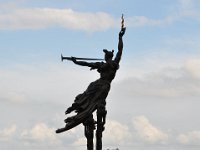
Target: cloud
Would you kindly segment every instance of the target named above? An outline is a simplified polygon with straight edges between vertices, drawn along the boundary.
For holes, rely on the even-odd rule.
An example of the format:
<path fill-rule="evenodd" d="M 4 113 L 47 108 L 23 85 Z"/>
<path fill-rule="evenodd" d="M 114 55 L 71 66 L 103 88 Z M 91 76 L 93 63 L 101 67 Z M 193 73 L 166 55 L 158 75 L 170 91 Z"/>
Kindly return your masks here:
<path fill-rule="evenodd" d="M 200 38 L 197 36 L 194 35 L 190 36 L 192 35 L 189 35 L 185 36 L 181 36 L 174 38 L 169 38 L 169 39 L 164 41 L 162 45 L 168 49 L 165 49 L 165 51 L 172 52 L 177 51 L 182 53 L 183 54 L 187 54 L 188 56 L 188 54 L 192 55 L 194 53 L 198 53 L 200 48 L 200 44 L 199 42 Z M 162 47 L 159 49 L 163 49 Z"/>
<path fill-rule="evenodd" d="M 162 64 L 163 60 L 156 59 L 155 62 L 149 62 L 146 66 L 148 71 L 143 73 L 138 74 L 133 71 L 132 72 L 129 68 L 129 75 L 124 77 L 124 78 L 117 82 L 115 91 L 116 95 L 122 97 L 136 97 L 163 98 L 179 98 L 196 96 L 200 96 L 200 71 L 199 65 L 200 67 L 200 62 L 198 57 L 193 57 L 195 58 L 190 57 L 192 58 L 185 59 L 183 62 L 179 62 L 179 64 L 174 64 L 172 67 L 172 64 L 168 66 L 166 64 Z M 123 91 L 122 91 L 120 87 L 123 87 Z M 150 68 L 153 70 L 148 70 Z M 116 93 L 120 93 L 120 95 L 119 95 Z"/>
<path fill-rule="evenodd" d="M 0 141 L 7 141 L 11 139 L 15 133 L 16 131 L 16 125 L 13 125 L 9 127 L 2 130 L 0 130 Z"/>
<path fill-rule="evenodd" d="M 74 68 L 72 69 L 69 64 L 68 69 L 63 69 L 62 65 L 49 64 L 45 64 L 41 65 L 37 64 L 35 65 L 41 67 L 36 67 L 33 65 L 28 64 L 26 65 L 22 65 L 16 66 L 11 69 L 0 69 L 0 83 L 1 81 L 0 90 L 0 99 L 7 102 L 14 103 L 20 103 L 38 101 L 42 102 L 49 101 L 55 102 L 56 99 L 57 101 L 56 103 L 65 102 L 63 103 L 69 102 L 68 106 L 73 102 L 74 98 L 79 92 L 83 92 L 88 84 L 93 78 L 95 81 L 97 75 L 94 71 L 89 73 L 87 69 L 80 72 L 78 69 Z M 81 77 L 85 79 L 80 81 L 80 73 Z M 68 80 L 72 78 L 74 80 Z M 66 95 L 68 101 L 66 101 Z"/>
<path fill-rule="evenodd" d="M 0 30 L 10 30 L 33 29 L 43 29 L 53 27 L 61 27 L 69 29 L 87 31 L 91 32 L 105 30 L 113 27 L 118 24 L 119 20 L 115 19 L 110 15 L 106 13 L 102 12 L 91 13 L 89 12 L 78 12 L 71 9 L 46 8 L 24 8 L 12 7 L 12 9 L 8 10 L 4 7 L 5 12 L 0 14 Z M 167 25 L 172 23 L 180 18 L 180 16 L 168 16 L 164 19 L 158 20 L 151 19 L 144 16 L 139 16 L 127 17 L 126 22 L 127 26 L 132 27 L 150 26 L 154 26 Z"/>
<path fill-rule="evenodd" d="M 199 79 L 200 79 L 200 58 L 194 58 L 192 59 L 188 59 L 185 63 L 185 68 L 187 72 L 191 75 L 192 75 L 192 77 Z"/>
<path fill-rule="evenodd" d="M 184 134 L 180 134 L 177 139 L 180 144 L 187 145 L 200 145 L 200 131 L 191 131 L 189 132 Z"/>
<path fill-rule="evenodd" d="M 79 138 L 72 144 L 75 146 L 81 146 L 86 145 L 87 141 L 85 137 L 81 137 L 83 138 Z"/>
<path fill-rule="evenodd" d="M 179 4 L 179 7 L 180 15 L 185 16 L 195 16 L 197 12 L 195 12 L 194 5 L 195 5 L 195 1 L 193 0 L 178 0 Z"/>
<path fill-rule="evenodd" d="M 61 65 L 48 64 L 44 64 L 39 67 L 35 68 L 35 65 L 24 65 L 20 67 L 16 67 L 11 70 L 9 69 L 0 69 L 0 79 L 1 83 L 0 88 L 0 98 L 1 100 L 13 103 L 21 103 L 34 101 L 38 101 L 42 102 L 49 101 L 54 102 L 57 100 L 56 104 L 63 103 L 70 106 L 73 101 L 75 96 L 79 93 L 83 92 L 88 84 L 92 81 L 99 77 L 95 72 L 90 72 L 81 70 L 81 75 L 84 80 L 80 80 L 80 70 L 69 68 L 71 69 L 65 70 Z M 114 82 L 115 87 L 114 94 L 117 98 L 121 97 L 125 98 L 130 97 L 134 98 L 135 97 L 163 98 L 178 98 L 194 96 L 200 96 L 200 74 L 199 69 L 200 63 L 198 57 L 188 59 L 180 65 L 181 64 L 166 63 L 171 65 L 162 64 L 164 60 L 160 60 L 152 59 L 156 61 L 152 63 L 145 63 L 147 68 L 153 68 L 153 71 L 149 69 L 146 73 L 141 73 L 140 70 L 145 70 L 142 68 L 138 71 L 133 72 L 131 68 L 126 68 L 124 78 L 120 77 L 120 81 Z M 44 92 L 48 90 L 48 93 Z M 162 65 L 158 67 L 157 65 Z M 66 96 L 68 97 L 66 101 Z M 123 87 L 123 90 L 120 88 Z M 67 80 L 72 79 L 74 80 Z"/>
<path fill-rule="evenodd" d="M 137 132 L 137 133 L 141 139 L 145 141 L 153 144 L 154 143 L 161 143 L 163 144 L 167 142 L 168 138 L 168 134 L 163 132 L 163 131 L 157 128 L 150 123 L 148 119 L 144 116 L 141 116 L 137 117 L 133 119 L 133 123 L 134 127 Z"/>
<path fill-rule="evenodd" d="M 26 101 L 26 97 L 23 93 L 11 91 L 9 92 L 7 91 L 6 93 L 2 94 L 0 95 L 2 96 L 0 96 L 2 100 L 7 101 L 14 103 L 22 103 Z"/>
<path fill-rule="evenodd" d="M 48 142 L 52 143 L 53 141 L 53 143 L 57 142 L 58 139 L 56 138 L 55 133 L 55 129 L 49 127 L 44 123 L 38 123 L 36 124 L 35 125 L 35 126 L 28 130 L 27 129 L 22 131 L 21 136 L 22 139 L 30 141 L 41 142 Z"/>
<path fill-rule="evenodd" d="M 147 18 L 149 17 L 141 16 L 133 16 L 135 17 L 131 17 L 127 18 L 127 26 L 132 27 L 136 27 L 151 26 L 160 26 L 169 25 L 178 20 L 179 17 L 177 16 L 168 16 L 164 18 L 159 20 L 158 18 L 158 20 Z"/>
<path fill-rule="evenodd" d="M 108 120 L 106 123 L 105 127 L 104 136 L 105 140 L 104 140 L 108 145 L 108 143 L 110 144 L 117 145 L 127 143 L 125 142 L 131 138 L 131 136 L 128 126 L 121 123 L 117 121 L 113 120 Z"/>
<path fill-rule="evenodd" d="M 91 13 L 87 12 L 78 12 L 71 9 L 46 8 L 19 8 L 17 7 L 10 9 L 10 7 L 6 8 L 4 6 L 4 11 L 0 15 L 0 30 L 4 30 L 9 29 L 7 30 L 34 29 L 43 29 L 51 27 L 61 27 L 69 29 L 88 31 L 90 32 L 108 29 L 109 28 L 113 26 L 115 21 L 109 14 L 102 12 Z"/>
<path fill-rule="evenodd" d="M 131 139 L 131 134 L 127 125 L 122 124 L 119 122 L 115 120 L 107 120 L 106 122 L 105 129 L 103 133 L 103 137 L 104 145 L 119 145 L 124 144 Z M 81 146 L 86 144 L 86 142 L 87 142 L 85 137 L 83 137 L 84 135 L 84 130 L 79 130 L 81 129 L 75 131 L 77 132 L 73 134 L 76 135 L 74 134 L 78 135 L 80 132 L 80 131 L 82 132 L 82 136 L 75 140 L 76 141 L 72 144 L 76 146 Z M 94 140 L 96 139 L 94 135 Z"/>
<path fill-rule="evenodd" d="M 138 16 L 128 17 L 127 20 L 127 26 L 131 27 L 135 27 L 152 26 L 165 26 L 170 25 L 178 21 L 187 17 L 197 17 L 199 13 L 199 12 L 196 11 L 194 7 L 195 3 L 194 0 L 178 0 L 178 4 L 174 11 L 170 14 L 165 16 L 164 18 L 158 19 L 152 19 L 145 16 Z"/>
<path fill-rule="evenodd" d="M 96 13 L 88 12 L 81 12 L 75 11 L 69 8 L 68 9 L 50 8 L 20 8 L 13 4 L 5 4 L 1 7 L 0 22 L 0 30 L 11 30 L 34 29 L 44 29 L 54 27 L 62 27 L 67 29 L 80 30 L 90 32 L 106 30 L 106 29 L 114 27 L 119 23 L 119 19 L 115 19 L 114 17 L 107 13 L 103 12 L 94 12 Z M 161 19 L 152 19 L 145 16 L 137 16 L 127 17 L 125 22 L 128 27 L 133 27 L 154 26 L 163 26 L 170 25 L 175 22 L 186 17 L 193 17 L 197 16 L 198 12 L 194 8 L 194 0 L 178 0 L 178 6 L 176 7 L 175 11 L 165 17 Z"/>

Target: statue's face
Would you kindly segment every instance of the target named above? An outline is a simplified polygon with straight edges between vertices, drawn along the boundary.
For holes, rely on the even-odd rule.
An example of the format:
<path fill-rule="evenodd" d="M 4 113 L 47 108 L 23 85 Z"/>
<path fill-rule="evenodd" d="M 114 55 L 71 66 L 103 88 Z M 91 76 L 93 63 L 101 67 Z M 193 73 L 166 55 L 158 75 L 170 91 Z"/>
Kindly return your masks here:
<path fill-rule="evenodd" d="M 103 50 L 105 54 L 104 57 L 105 61 L 107 61 L 111 59 L 112 60 L 114 49 L 112 52 L 105 49 Z"/>
<path fill-rule="evenodd" d="M 107 60 L 112 59 L 112 56 L 111 56 L 107 54 L 106 53 L 104 57 L 105 61 L 109 61 Z"/>

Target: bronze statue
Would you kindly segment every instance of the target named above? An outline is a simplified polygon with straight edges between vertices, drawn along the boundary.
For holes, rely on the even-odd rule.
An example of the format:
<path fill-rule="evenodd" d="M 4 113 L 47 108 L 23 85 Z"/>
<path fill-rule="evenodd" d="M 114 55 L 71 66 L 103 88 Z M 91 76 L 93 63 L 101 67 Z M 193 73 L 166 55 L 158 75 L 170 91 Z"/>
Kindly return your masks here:
<path fill-rule="evenodd" d="M 96 150 L 102 150 L 102 133 L 104 130 L 104 125 L 106 122 L 106 113 L 107 115 L 106 106 L 106 98 L 108 94 L 110 89 L 110 85 L 115 76 L 116 73 L 119 68 L 119 64 L 121 59 L 123 47 L 123 42 L 122 38 L 124 34 L 126 29 L 124 26 L 124 22 L 123 15 L 122 16 L 122 23 L 121 30 L 119 33 L 118 51 L 114 59 L 113 58 L 114 54 L 114 50 L 110 51 L 109 51 L 105 49 L 103 51 L 105 54 L 105 62 L 93 62 L 79 61 L 74 57 L 68 58 L 70 57 L 66 57 L 66 59 L 71 59 L 74 63 L 78 65 L 90 67 L 92 69 L 90 70 L 96 69 L 100 74 L 100 78 L 90 84 L 86 90 L 86 91 L 81 94 L 80 94 L 75 98 L 74 102 L 71 107 L 70 107 L 66 110 L 65 114 L 68 114 L 75 110 L 76 115 L 69 117 L 66 118 L 65 121 L 66 124 L 64 128 L 58 129 L 57 128 L 56 133 L 60 133 L 68 130 L 82 123 L 85 127 L 85 135 L 87 139 L 87 149 L 89 150 L 93 150 L 93 137 L 95 128 L 97 128 L 96 133 Z M 93 118 L 93 113 L 96 109 L 97 117 L 96 122 Z M 64 58 L 65 60 L 65 57 L 61 56 L 63 61 Z M 78 58 L 82 60 L 85 58 Z"/>

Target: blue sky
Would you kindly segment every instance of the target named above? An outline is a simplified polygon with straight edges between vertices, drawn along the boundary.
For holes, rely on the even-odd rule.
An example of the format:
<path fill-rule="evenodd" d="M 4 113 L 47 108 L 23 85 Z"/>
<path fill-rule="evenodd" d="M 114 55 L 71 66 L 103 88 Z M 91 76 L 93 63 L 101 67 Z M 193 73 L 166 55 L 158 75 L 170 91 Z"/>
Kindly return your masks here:
<path fill-rule="evenodd" d="M 120 68 L 114 81 L 107 100 L 107 106 L 108 112 L 106 128 L 104 135 L 103 149 L 111 148 L 117 148 L 129 150 L 135 149 L 144 150 L 150 149 L 159 150 L 197 150 L 200 146 L 199 110 L 200 82 L 200 32 L 199 28 L 200 22 L 200 2 L 196 0 L 131 0 L 103 0 L 99 1 L 83 0 L 47 0 L 0 0 L 0 50 L 1 54 L 0 67 L 0 107 L 1 111 L 0 138 L 0 149 L 6 150 L 15 149 L 23 150 L 28 149 L 32 150 L 71 149 L 78 150 L 86 148 L 82 125 L 64 134 L 56 135 L 54 130 L 64 126 L 64 113 L 66 108 L 70 106 L 76 95 L 83 92 L 90 83 L 99 77 L 98 73 L 87 68 L 76 66 L 71 62 L 60 62 L 60 54 L 68 56 L 103 58 L 102 48 L 117 50 L 118 34 L 120 27 L 120 17 L 123 12 L 125 19 L 126 33 L 124 37 L 124 50 Z"/>

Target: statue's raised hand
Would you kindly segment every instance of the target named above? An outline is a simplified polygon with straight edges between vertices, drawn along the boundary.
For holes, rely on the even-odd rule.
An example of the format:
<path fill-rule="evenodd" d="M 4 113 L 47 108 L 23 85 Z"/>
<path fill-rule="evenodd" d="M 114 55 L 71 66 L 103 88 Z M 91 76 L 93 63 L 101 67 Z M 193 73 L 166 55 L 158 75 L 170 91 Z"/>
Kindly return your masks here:
<path fill-rule="evenodd" d="M 125 34 L 126 28 L 127 27 L 123 27 L 119 33 L 119 37 L 121 37 Z"/>

